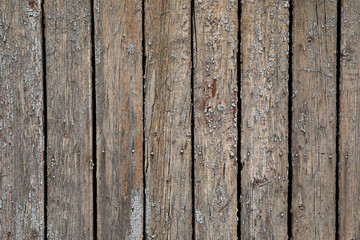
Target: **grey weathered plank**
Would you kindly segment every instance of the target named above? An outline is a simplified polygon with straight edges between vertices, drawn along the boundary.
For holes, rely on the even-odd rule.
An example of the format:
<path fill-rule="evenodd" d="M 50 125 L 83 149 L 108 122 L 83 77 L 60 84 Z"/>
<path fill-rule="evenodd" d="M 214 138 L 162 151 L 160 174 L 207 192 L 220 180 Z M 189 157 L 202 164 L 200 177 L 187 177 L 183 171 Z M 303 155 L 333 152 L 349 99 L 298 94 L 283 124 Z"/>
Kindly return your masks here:
<path fill-rule="evenodd" d="M 181 0 L 177 1 L 167 0 L 155 0 L 153 1 L 145 1 L 145 52 L 146 56 L 145 89 L 145 142 L 146 216 L 146 238 L 171 239 L 190 239 L 192 235 L 192 207 L 191 168 L 192 164 L 191 153 L 192 146 L 191 139 L 191 31 L 190 27 L 191 15 L 191 7 L 190 0 Z"/>
<path fill-rule="evenodd" d="M 237 115 L 238 90 L 237 83 L 237 65 L 238 41 L 237 37 L 239 25 L 238 12 L 238 6 L 236 1 L 208 1 L 195 1 L 194 33 L 194 61 L 195 67 L 194 82 L 195 152 L 195 233 L 196 239 L 237 239 L 237 149 L 238 144 Z"/>
<path fill-rule="evenodd" d="M 295 0 L 293 7 L 293 63 L 292 67 L 293 75 L 292 152 L 293 177 L 292 182 L 292 239 L 335 239 L 335 194 L 336 188 L 335 184 L 336 162 L 336 40 L 337 22 L 336 1 L 321 0 L 311 1 Z"/>
<path fill-rule="evenodd" d="M 360 164 L 360 114 L 360 80 L 359 76 L 360 60 L 360 35 L 359 37 L 360 25 L 359 19 L 360 13 L 360 2 L 355 0 L 342 0 L 341 27 L 341 41 L 340 58 L 341 62 L 340 73 L 340 115 L 339 121 L 340 125 L 339 140 L 339 235 L 340 239 L 360 239 L 360 184 L 359 180 Z"/>
<path fill-rule="evenodd" d="M 45 15 L 46 63 L 48 128 L 47 169 L 48 192 L 47 219 L 48 239 L 93 239 L 93 202 L 92 177 L 93 173 L 92 138 L 92 69 L 91 58 L 92 54 L 91 33 L 91 9 L 90 0 L 68 0 L 45 1 L 44 6 Z"/>
<path fill-rule="evenodd" d="M 2 0 L 0 4 L 0 239 L 42 239 L 44 234 L 44 192 L 43 175 L 44 159 L 43 155 L 44 145 L 43 116 L 43 81 L 42 46 L 41 1 L 37 0 L 25 1 L 10 1 Z"/>
<path fill-rule="evenodd" d="M 143 123 L 142 98 L 143 84 L 142 69 L 142 4 L 141 0 L 127 1 L 96 0 L 94 4 L 95 16 L 96 88 L 96 98 L 97 176 L 97 205 L 98 239 L 142 239 L 143 219 L 143 159 L 142 138 L 143 132 L 142 127 Z"/>
<path fill-rule="evenodd" d="M 288 58 L 289 52 L 289 1 L 268 1 L 256 0 L 254 1 L 245 1 L 242 6 L 241 33 L 241 39 L 242 43 L 241 50 L 242 59 L 241 76 L 241 161 L 243 168 L 241 172 L 241 217 L 240 222 L 242 239 L 287 239 L 287 227 L 288 173 L 287 167 L 288 163 L 288 70 L 289 62 Z"/>

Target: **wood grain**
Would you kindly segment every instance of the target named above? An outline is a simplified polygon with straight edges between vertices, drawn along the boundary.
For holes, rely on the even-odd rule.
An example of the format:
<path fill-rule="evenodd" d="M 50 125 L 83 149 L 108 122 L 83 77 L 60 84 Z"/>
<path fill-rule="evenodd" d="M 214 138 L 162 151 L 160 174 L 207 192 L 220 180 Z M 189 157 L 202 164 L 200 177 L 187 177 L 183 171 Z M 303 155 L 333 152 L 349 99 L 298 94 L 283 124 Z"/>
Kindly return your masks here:
<path fill-rule="evenodd" d="M 145 87 L 145 153 L 146 205 L 146 238 L 169 239 L 192 239 L 192 190 L 191 183 L 192 161 L 191 152 L 192 148 L 191 135 L 191 33 L 190 25 L 191 17 L 191 7 L 190 0 L 171 1 L 167 0 L 156 0 L 152 1 L 145 1 L 145 50 L 146 58 Z"/>
<path fill-rule="evenodd" d="M 340 125 L 339 140 L 339 231 L 339 239 L 360 239 L 360 211 L 359 207 L 360 201 L 360 185 L 359 181 L 360 163 L 360 150 L 359 146 L 360 142 L 360 77 L 359 79 L 360 58 L 360 38 L 359 34 L 360 24 L 359 20 L 360 8 L 360 2 L 353 0 L 342 0 L 341 25 L 341 41 L 340 58 L 341 62 L 340 73 L 340 110 L 339 121 Z"/>
<path fill-rule="evenodd" d="M 43 72 L 41 8 L 41 1 L 37 0 L 27 1 L 11 1 L 1 0 L 0 5 L 0 239 L 43 239 L 44 235 L 44 168 L 44 142 L 43 119 L 44 108 L 43 99 Z"/>
<path fill-rule="evenodd" d="M 207 1 L 195 1 L 195 10 L 193 34 L 195 62 L 194 82 L 195 152 L 195 239 L 237 239 L 237 234 L 237 148 L 238 144 L 237 115 L 238 100 L 237 71 L 238 43 L 237 37 L 239 25 L 237 1 Z"/>
<path fill-rule="evenodd" d="M 93 239 L 93 185 L 92 126 L 92 71 L 91 58 L 92 54 L 91 33 L 91 9 L 90 0 L 58 0 L 56 1 L 45 1 L 44 9 L 45 13 L 46 64 L 48 128 L 47 168 L 48 193 L 47 222 L 48 239 Z"/>
<path fill-rule="evenodd" d="M 245 1 L 242 6 L 241 31 L 241 52 L 242 56 L 241 77 L 241 160 L 242 165 L 241 178 L 241 217 L 240 222 L 242 239 L 287 239 L 287 235 L 288 165 L 288 84 L 289 76 L 288 72 L 289 62 L 289 1 L 268 1 L 256 0 L 254 1 Z"/>
<path fill-rule="evenodd" d="M 336 52 L 337 20 L 336 1 L 327 1 L 323 0 L 309 1 L 295 0 L 293 7 L 293 63 L 292 67 L 293 75 L 292 152 L 293 177 L 292 182 L 292 239 L 335 239 L 335 221 L 336 161 Z"/>
<path fill-rule="evenodd" d="M 94 2 L 95 16 L 96 105 L 97 166 L 97 205 L 98 239 L 142 239 L 143 219 L 143 150 L 142 146 L 143 104 L 142 94 L 143 90 L 142 63 L 142 4 L 140 0 L 128 1 L 97 0 Z"/>

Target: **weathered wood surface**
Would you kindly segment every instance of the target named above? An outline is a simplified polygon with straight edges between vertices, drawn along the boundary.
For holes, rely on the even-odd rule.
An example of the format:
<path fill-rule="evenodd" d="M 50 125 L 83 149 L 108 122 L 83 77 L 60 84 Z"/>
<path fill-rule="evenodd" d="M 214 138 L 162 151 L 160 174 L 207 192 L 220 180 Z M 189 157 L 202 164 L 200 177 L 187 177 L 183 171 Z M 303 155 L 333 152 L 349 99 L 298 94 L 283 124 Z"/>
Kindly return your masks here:
<path fill-rule="evenodd" d="M 339 139 L 339 231 L 339 239 L 360 239 L 360 183 L 359 179 L 360 167 L 360 82 L 359 74 L 360 64 L 360 35 L 359 37 L 360 25 L 359 19 L 360 15 L 360 2 L 355 0 L 342 0 L 341 25 L 341 39 L 340 58 L 341 62 L 340 75 L 340 105 L 339 126 L 340 124 Z"/>
<path fill-rule="evenodd" d="M 95 26 L 96 98 L 97 176 L 97 220 L 98 226 L 97 231 L 98 239 L 142 239 L 143 219 L 143 147 L 142 143 L 143 135 L 142 125 L 143 121 L 142 109 L 143 103 L 142 95 L 143 91 L 142 62 L 142 4 L 141 0 L 131 1 L 120 1 L 98 0 L 94 2 Z"/>
<path fill-rule="evenodd" d="M 294 0 L 293 5 L 293 62 L 292 66 L 293 76 L 292 143 L 292 204 L 292 239 L 335 239 L 336 223 L 335 206 L 336 176 L 336 68 L 337 8 L 336 1 L 330 1 L 324 0 L 312 1 Z"/>
<path fill-rule="evenodd" d="M 289 1 L 267 1 L 257 0 L 255 1 L 247 1 L 242 5 L 241 26 L 241 39 L 242 43 L 241 52 L 242 56 L 241 79 L 241 162 L 242 166 L 241 177 L 241 217 L 240 222 L 242 239 L 287 239 L 287 228 L 288 156 L 288 84 L 289 76 L 288 72 L 289 62 Z"/>
<path fill-rule="evenodd" d="M 0 4 L 0 239 L 44 239 L 44 188 L 43 175 L 44 159 L 43 155 L 44 145 L 43 116 L 43 89 L 42 46 L 41 1 L 7 1 L 3 0 Z"/>
<path fill-rule="evenodd" d="M 28 0 L 14 1 L 2 0 L 0 4 L 0 239 L 237 239 L 318 239 L 360 239 L 360 187 L 359 182 L 360 162 L 359 137 L 360 133 L 359 56 L 360 2 L 353 0 L 248 0 L 244 1 L 180 0 L 126 0 L 122 1 L 102 0 Z"/>
<path fill-rule="evenodd" d="M 191 175 L 192 170 L 191 113 L 191 21 L 191 0 L 174 1 L 170 0 L 157 0 L 153 1 L 145 1 L 145 53 L 146 59 L 145 82 L 145 150 L 146 210 L 146 239 L 192 239 L 192 183 Z"/>
<path fill-rule="evenodd" d="M 45 1 L 44 7 L 46 52 L 47 114 L 47 134 L 48 138 L 47 155 L 47 183 L 48 187 L 47 206 L 47 225 L 48 239 L 93 239 L 93 195 L 92 178 L 93 174 L 92 117 L 92 65 L 91 58 L 92 54 L 91 31 L 91 9 L 90 0 L 69 0 L 59 1 Z"/>
<path fill-rule="evenodd" d="M 195 149 L 195 180 L 195 233 L 196 239 L 237 239 L 237 158 L 238 136 L 237 124 L 238 90 L 237 81 L 238 33 L 239 23 L 237 1 L 195 1 L 193 28 L 194 54 L 194 111 L 195 125 L 194 129 Z"/>

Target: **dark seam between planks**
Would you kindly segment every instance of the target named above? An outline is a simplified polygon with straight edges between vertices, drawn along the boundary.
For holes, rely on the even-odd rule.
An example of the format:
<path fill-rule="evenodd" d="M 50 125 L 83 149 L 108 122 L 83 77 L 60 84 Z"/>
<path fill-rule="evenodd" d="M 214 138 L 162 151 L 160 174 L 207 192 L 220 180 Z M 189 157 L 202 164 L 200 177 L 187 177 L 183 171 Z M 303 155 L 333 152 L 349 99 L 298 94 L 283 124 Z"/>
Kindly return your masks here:
<path fill-rule="evenodd" d="M 44 164 L 43 168 L 44 196 L 43 195 L 44 201 L 44 239 L 47 239 L 47 209 L 48 201 L 47 197 L 48 195 L 47 172 L 47 103 L 46 80 L 46 53 L 45 30 L 45 19 L 44 2 L 45 0 L 41 1 L 41 24 L 42 32 L 41 30 L 42 37 L 42 57 L 43 79 L 43 137 L 44 135 L 43 158 Z"/>
<path fill-rule="evenodd" d="M 93 130 L 92 137 L 92 152 L 93 164 L 92 168 L 93 186 L 92 184 L 93 192 L 93 236 L 94 240 L 98 239 L 97 238 L 97 155 L 96 132 L 96 75 L 95 52 L 95 25 L 94 4 L 94 0 L 90 0 L 91 29 L 91 47 L 92 47 L 91 51 L 91 56 L 92 78 L 92 132 Z"/>
<path fill-rule="evenodd" d="M 238 0 L 238 29 L 237 36 L 238 40 L 237 59 L 237 115 L 237 169 L 237 223 L 237 239 L 241 239 L 241 204 L 240 200 L 241 196 L 241 171 L 242 167 L 241 162 L 241 128 L 242 124 L 241 119 L 241 67 L 241 13 L 242 15 L 241 9 L 242 7 L 241 0 Z"/>
<path fill-rule="evenodd" d="M 335 174 L 336 182 L 335 197 L 336 195 L 335 204 L 335 215 L 336 213 L 335 219 L 336 223 L 335 234 L 335 239 L 339 239 L 339 183 L 339 166 L 340 156 L 339 151 L 340 121 L 340 65 L 341 31 L 341 0 L 337 0 L 337 35 L 336 58 L 336 172 Z"/>
<path fill-rule="evenodd" d="M 292 239 L 292 213 L 291 215 L 292 207 L 292 178 L 293 174 L 292 161 L 292 110 L 293 104 L 292 100 L 293 90 L 293 76 L 292 72 L 293 54 L 292 50 L 293 46 L 293 1 L 290 1 L 289 14 L 289 52 L 288 77 L 289 75 L 288 82 L 288 198 L 287 221 L 287 231 L 288 239 Z"/>
<path fill-rule="evenodd" d="M 142 104 L 142 111 L 143 109 L 142 116 L 143 125 L 142 128 L 142 150 L 143 172 L 143 223 L 142 229 L 143 231 L 143 239 L 146 239 L 146 180 L 145 159 L 145 76 L 146 64 L 145 43 L 146 45 L 145 38 L 145 0 L 142 0 L 142 95 L 143 99 Z"/>
<path fill-rule="evenodd" d="M 192 193 L 191 198 L 192 206 L 192 240 L 195 240 L 195 140 L 194 142 L 195 136 L 195 127 L 194 104 L 194 91 L 195 93 L 194 84 L 194 50 L 195 44 L 194 46 L 194 41 L 196 41 L 196 32 L 194 33 L 196 30 L 195 23 L 195 4 L 194 0 L 191 0 L 191 15 L 190 28 L 191 34 L 190 32 L 191 38 L 191 157 L 192 161 L 191 168 L 192 166 L 191 176 L 192 182 L 191 180 L 192 187 L 191 185 Z"/>

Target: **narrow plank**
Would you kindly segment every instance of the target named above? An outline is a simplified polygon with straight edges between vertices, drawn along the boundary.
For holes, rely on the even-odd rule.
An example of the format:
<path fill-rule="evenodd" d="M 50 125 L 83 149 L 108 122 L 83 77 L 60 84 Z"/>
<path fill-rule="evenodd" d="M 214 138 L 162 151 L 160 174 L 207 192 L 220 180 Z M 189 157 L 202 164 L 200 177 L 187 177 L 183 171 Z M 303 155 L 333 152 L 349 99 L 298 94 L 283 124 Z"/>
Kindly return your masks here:
<path fill-rule="evenodd" d="M 360 184 L 359 180 L 360 164 L 360 150 L 359 146 L 360 142 L 360 79 L 359 75 L 360 61 L 360 38 L 359 34 L 360 24 L 359 20 L 360 8 L 360 2 L 355 0 L 342 0 L 341 26 L 340 73 L 340 109 L 339 122 L 340 126 L 339 139 L 339 235 L 340 239 L 360 239 L 360 211 L 359 207 L 360 203 Z"/>
<path fill-rule="evenodd" d="M 191 0 L 181 0 L 177 1 L 167 0 L 158 0 L 150 1 L 146 0 L 145 5 L 145 45 L 146 63 L 145 82 L 146 86 L 145 93 L 145 146 L 146 212 L 146 239 L 192 239 L 192 193 L 191 174 L 192 170 L 191 113 L 191 31 L 190 27 L 191 15 Z"/>
<path fill-rule="evenodd" d="M 10 1 L 2 0 L 0 4 L 0 239 L 44 239 L 44 190 L 43 177 L 44 157 L 43 153 L 44 147 L 43 114 L 43 84 L 42 27 L 41 20 L 42 16 L 40 0 L 22 1 Z"/>
<path fill-rule="evenodd" d="M 243 168 L 241 174 L 241 217 L 240 222 L 242 239 L 287 239 L 287 216 L 288 168 L 288 92 L 289 42 L 289 2 L 273 0 L 269 1 L 256 0 L 254 1 L 245 1 L 242 6 L 242 12 L 241 27 L 242 35 L 241 39 L 242 43 L 241 51 L 242 57 L 241 82 L 241 162 Z"/>
<path fill-rule="evenodd" d="M 292 180 L 292 239 L 335 239 L 336 221 L 335 211 L 336 173 L 336 62 L 337 8 L 336 1 L 321 0 L 309 1 L 295 0 L 293 7 L 293 63 L 292 68 L 293 74 L 292 149 L 292 163 L 293 167 Z"/>
<path fill-rule="evenodd" d="M 126 1 L 96 0 L 94 4 L 95 14 L 96 82 L 96 102 L 97 172 L 97 205 L 98 239 L 142 239 L 143 219 L 143 154 L 142 143 L 143 127 L 142 94 L 143 90 L 142 63 L 142 0 Z"/>
<path fill-rule="evenodd" d="M 47 90 L 48 133 L 47 166 L 48 196 L 47 217 L 48 221 L 47 225 L 48 239 L 93 239 L 93 201 L 92 180 L 93 171 L 92 140 L 92 97 L 91 34 L 91 27 L 90 0 L 58 0 L 56 1 L 45 1 L 44 7 L 45 15 L 45 22 Z"/>
<path fill-rule="evenodd" d="M 237 83 L 238 31 L 239 25 L 237 1 L 195 1 L 195 10 L 193 35 L 194 47 L 194 61 L 195 67 L 194 82 L 195 150 L 195 233 L 196 239 L 237 239 L 237 234 L 237 146 L 238 142 L 237 117 L 238 90 Z"/>

